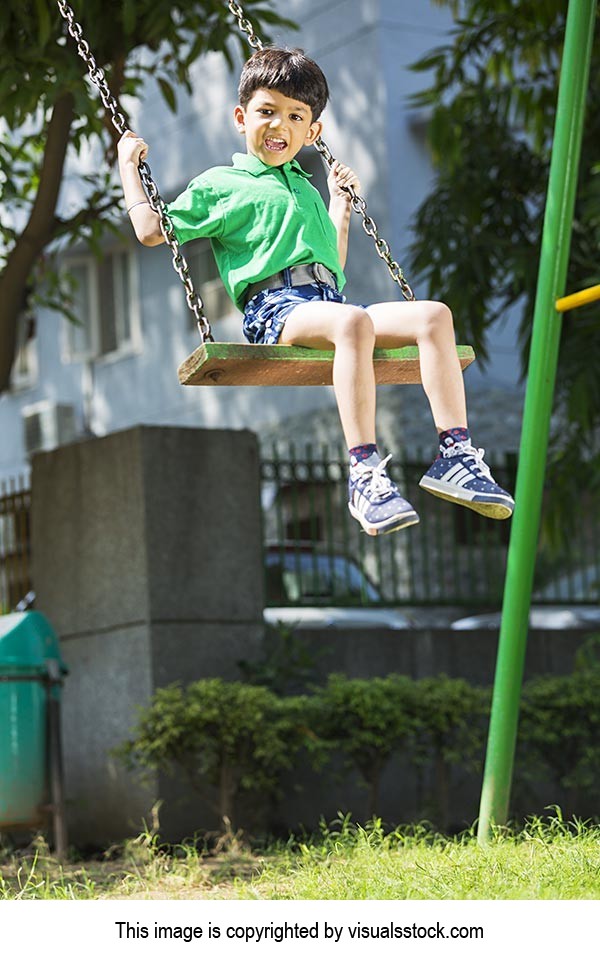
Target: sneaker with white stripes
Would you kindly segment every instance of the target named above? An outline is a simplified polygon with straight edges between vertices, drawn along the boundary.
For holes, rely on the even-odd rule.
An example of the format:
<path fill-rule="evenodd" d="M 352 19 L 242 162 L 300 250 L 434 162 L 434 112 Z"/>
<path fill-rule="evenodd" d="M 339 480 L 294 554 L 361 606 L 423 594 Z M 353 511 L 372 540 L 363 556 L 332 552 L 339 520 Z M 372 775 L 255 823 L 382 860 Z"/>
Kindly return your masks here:
<path fill-rule="evenodd" d="M 392 455 L 388 455 L 385 459 L 376 464 L 369 464 L 364 461 L 352 465 L 350 471 L 348 508 L 353 517 L 359 522 L 366 533 L 373 536 L 391 532 L 418 523 L 419 518 L 413 507 L 400 494 L 397 487 L 386 474 L 385 468 Z"/>
<path fill-rule="evenodd" d="M 507 519 L 512 515 L 514 508 L 514 501 L 510 494 L 497 484 L 484 460 L 484 449 L 475 449 L 469 441 L 461 441 L 445 448 L 419 482 L 420 486 L 432 494 L 443 499 L 464 505 L 481 514 L 496 519 Z"/>

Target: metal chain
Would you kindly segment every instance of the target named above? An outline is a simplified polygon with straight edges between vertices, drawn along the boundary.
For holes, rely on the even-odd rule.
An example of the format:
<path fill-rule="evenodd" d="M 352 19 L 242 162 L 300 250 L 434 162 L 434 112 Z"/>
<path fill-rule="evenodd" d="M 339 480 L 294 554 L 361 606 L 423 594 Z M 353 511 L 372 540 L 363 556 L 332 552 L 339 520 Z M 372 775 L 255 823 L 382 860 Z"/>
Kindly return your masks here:
<path fill-rule="evenodd" d="M 171 251 L 173 266 L 180 278 L 186 293 L 186 303 L 195 316 L 202 341 L 213 341 L 210 324 L 205 314 L 202 299 L 194 287 L 187 262 L 180 249 L 171 220 L 166 210 L 166 206 L 152 177 L 149 165 L 144 161 L 140 161 L 138 167 L 142 183 L 152 208 L 159 215 L 161 231 Z M 57 0 L 58 7 L 68 26 L 68 31 L 76 42 L 78 53 L 86 65 L 90 79 L 98 89 L 103 104 L 110 113 L 112 122 L 118 133 L 122 136 L 128 128 L 123 114 L 119 111 L 119 107 L 107 84 L 104 72 L 97 64 L 88 44 L 84 39 L 81 26 L 75 19 L 74 11 L 65 0 Z"/>
<path fill-rule="evenodd" d="M 393 258 L 388 242 L 380 236 L 377 226 L 373 218 L 367 214 L 367 201 L 351 187 L 344 189 L 350 194 L 351 206 L 356 213 L 362 216 L 363 229 L 374 241 L 377 253 L 381 259 L 385 261 L 393 281 L 399 285 L 403 296 L 406 300 L 415 301 L 415 296 L 404 275 L 400 266 Z M 262 49 L 264 45 L 256 35 L 251 21 L 247 18 L 243 9 L 235 0 L 228 0 L 228 8 L 237 20 L 240 30 L 247 34 L 249 44 L 256 49 Z M 327 144 L 319 136 L 314 145 L 325 161 L 330 170 L 336 159 Z"/>
<path fill-rule="evenodd" d="M 234 0 L 229 0 L 228 5 L 230 11 L 237 20 L 240 31 L 247 34 L 249 45 L 256 49 L 262 49 L 264 45 L 260 38 L 255 34 L 252 22 L 246 16 L 241 6 Z"/>

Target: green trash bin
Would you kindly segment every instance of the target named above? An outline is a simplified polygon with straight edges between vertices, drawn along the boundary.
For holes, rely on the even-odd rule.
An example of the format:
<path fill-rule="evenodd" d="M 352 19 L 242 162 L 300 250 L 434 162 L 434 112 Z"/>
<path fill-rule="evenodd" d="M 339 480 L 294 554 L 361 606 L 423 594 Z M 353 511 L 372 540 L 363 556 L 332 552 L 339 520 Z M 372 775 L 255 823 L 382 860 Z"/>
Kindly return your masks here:
<path fill-rule="evenodd" d="M 63 781 L 60 766 L 60 745 L 58 717 L 62 677 L 68 672 L 62 660 L 56 635 L 45 617 L 35 610 L 0 616 L 0 830 L 39 825 L 46 821 L 54 800 L 56 779 Z"/>

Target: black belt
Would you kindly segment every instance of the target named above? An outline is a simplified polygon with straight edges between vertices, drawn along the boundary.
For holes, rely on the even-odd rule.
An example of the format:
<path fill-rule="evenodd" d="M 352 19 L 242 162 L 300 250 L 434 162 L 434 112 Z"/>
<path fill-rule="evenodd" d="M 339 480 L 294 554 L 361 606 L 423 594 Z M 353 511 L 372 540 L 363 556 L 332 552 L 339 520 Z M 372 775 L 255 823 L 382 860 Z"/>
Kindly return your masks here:
<path fill-rule="evenodd" d="M 335 274 L 330 271 L 323 265 L 319 263 L 292 266 L 283 271 L 250 285 L 245 292 L 245 304 L 260 291 L 271 289 L 275 290 L 291 286 L 300 286 L 317 282 L 331 287 L 337 290 L 337 279 Z"/>

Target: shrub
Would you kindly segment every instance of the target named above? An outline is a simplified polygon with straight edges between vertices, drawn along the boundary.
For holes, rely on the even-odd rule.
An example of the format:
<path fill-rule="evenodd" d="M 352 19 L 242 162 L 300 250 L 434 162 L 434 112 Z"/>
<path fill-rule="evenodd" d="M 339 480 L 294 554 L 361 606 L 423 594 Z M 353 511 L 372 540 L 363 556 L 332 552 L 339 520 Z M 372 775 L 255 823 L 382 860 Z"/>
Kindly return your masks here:
<path fill-rule="evenodd" d="M 572 812 L 583 807 L 588 808 L 592 799 L 600 796 L 600 667 L 596 665 L 585 670 L 580 669 L 567 676 L 544 676 L 532 679 L 524 685 L 519 732 L 519 767 L 520 777 L 530 783 L 551 777 L 557 787 L 567 792 L 567 803 Z"/>
<path fill-rule="evenodd" d="M 383 678 L 350 679 L 341 674 L 331 674 L 326 685 L 316 691 L 315 697 L 318 708 L 315 719 L 315 729 L 330 752 L 338 749 L 346 758 L 348 764 L 357 769 L 368 788 L 368 795 L 365 818 L 370 819 L 378 810 L 380 785 L 383 772 L 391 757 L 406 744 L 412 730 L 414 684 L 409 677 L 391 674 Z"/>
<path fill-rule="evenodd" d="M 130 738 L 117 752 L 128 766 L 168 772 L 179 768 L 195 791 L 211 804 L 228 826 L 236 824 L 236 801 L 257 793 L 264 799 L 273 800 L 280 796 L 284 772 L 295 768 L 303 750 L 307 751 L 315 769 L 340 756 L 345 767 L 357 771 L 367 790 L 365 821 L 378 814 L 382 776 L 392 758 L 404 751 L 420 776 L 433 770 L 435 820 L 447 827 L 453 775 L 478 770 L 483 756 L 490 692 L 462 680 L 441 675 L 415 681 L 401 674 L 361 680 L 334 673 L 311 695 L 281 696 L 263 686 L 212 679 L 197 680 L 185 688 L 176 684 L 157 690 L 150 704 L 142 711 Z M 596 644 L 583 652 L 572 675 L 540 677 L 527 682 L 523 688 L 517 772 L 530 795 L 532 784 L 553 780 L 555 788 L 567 792 L 572 813 L 600 798 L 600 670 Z"/>
<path fill-rule="evenodd" d="M 480 771 L 484 750 L 486 721 L 489 713 L 490 692 L 472 685 L 462 678 L 450 678 L 442 674 L 435 677 L 427 677 L 414 682 L 414 719 L 412 747 L 414 765 L 422 772 L 429 764 L 433 765 L 435 786 L 434 797 L 437 818 L 442 826 L 448 826 L 451 770 L 458 768 L 466 772 Z"/>
<path fill-rule="evenodd" d="M 301 699 L 282 699 L 265 688 L 213 678 L 196 681 L 183 688 L 177 684 L 157 689 L 149 705 L 141 711 L 131 738 L 119 748 L 118 754 L 128 766 L 169 772 L 178 767 L 198 794 L 209 801 L 225 824 L 235 825 L 235 802 L 242 793 L 257 792 L 273 797 L 278 794 L 281 772 L 293 766 L 295 755 L 305 739 L 305 732 L 299 720 L 302 716 Z M 216 804 L 207 794 L 206 785 L 218 790 Z"/>

